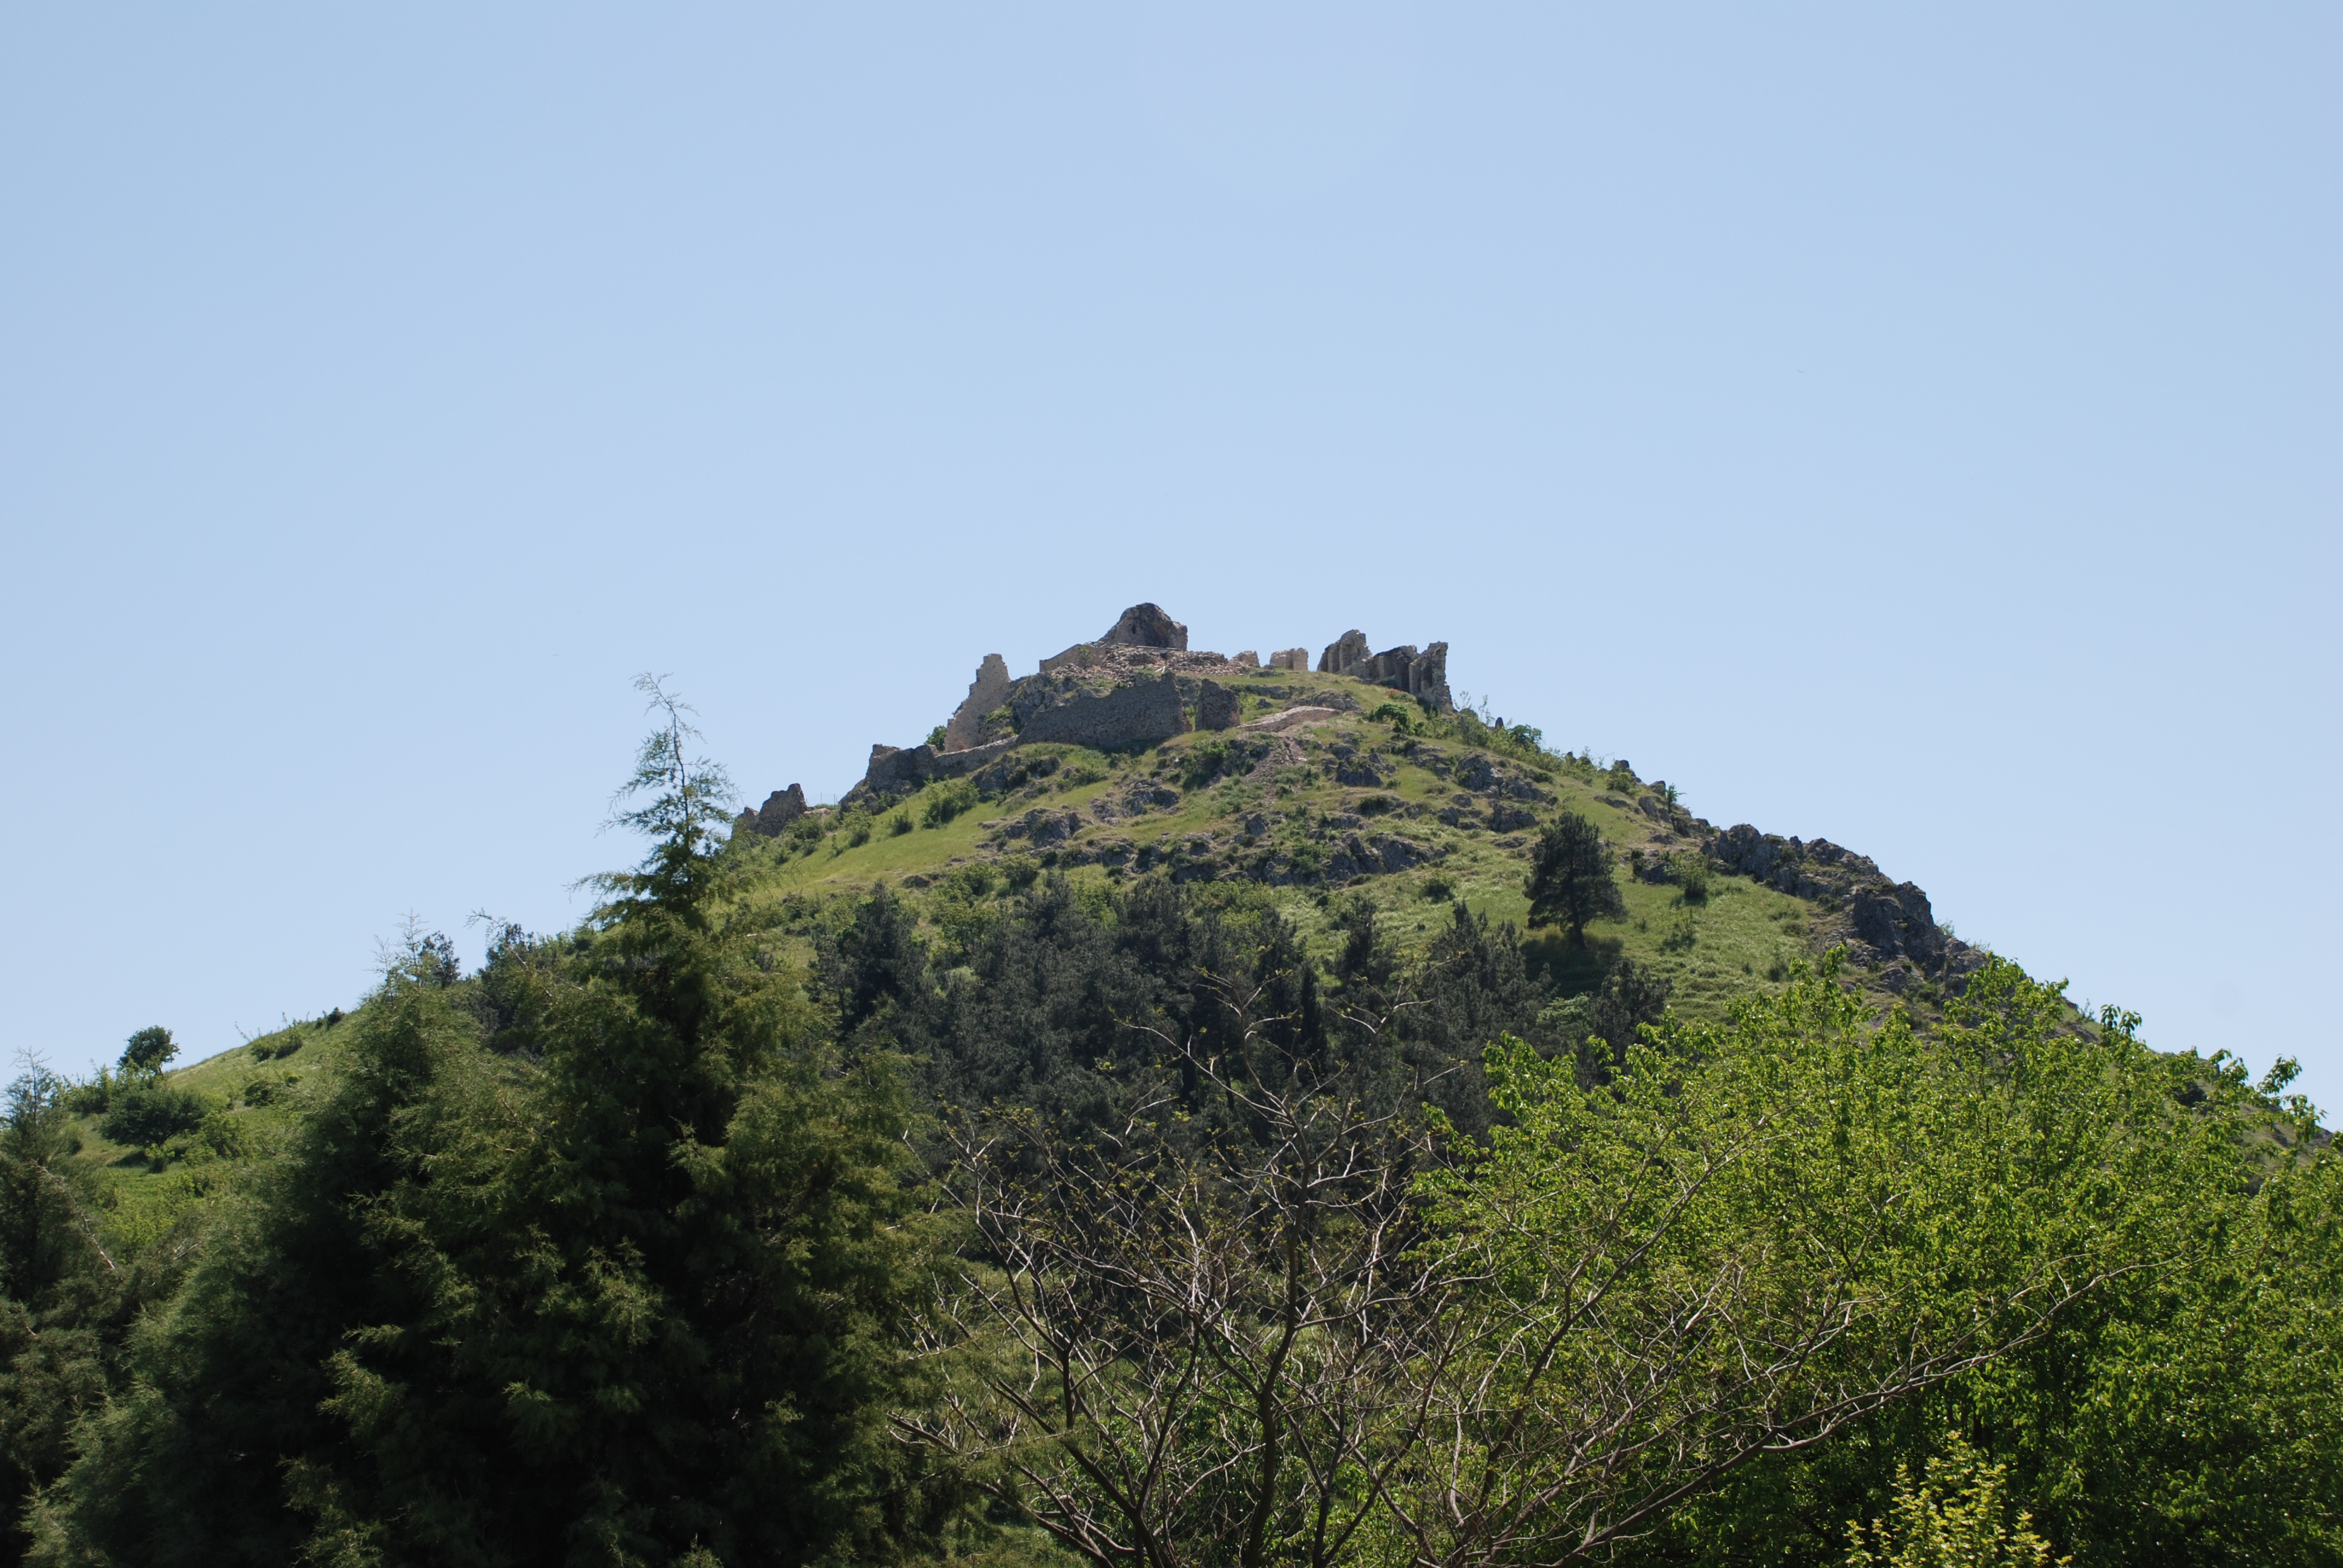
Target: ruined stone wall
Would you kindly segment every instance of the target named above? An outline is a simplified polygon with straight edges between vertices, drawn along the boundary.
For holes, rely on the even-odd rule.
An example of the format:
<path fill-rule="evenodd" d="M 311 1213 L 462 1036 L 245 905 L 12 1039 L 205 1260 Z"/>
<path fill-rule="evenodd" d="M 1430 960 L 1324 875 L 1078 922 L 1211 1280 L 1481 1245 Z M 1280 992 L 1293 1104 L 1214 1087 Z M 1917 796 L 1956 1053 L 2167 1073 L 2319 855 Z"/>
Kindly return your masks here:
<path fill-rule="evenodd" d="M 1061 701 L 1040 709 L 1025 719 L 1019 738 L 1024 742 L 1054 741 L 1104 749 L 1153 743 L 1187 731 L 1188 723 L 1178 684 L 1169 674 L 1151 678 L 1141 678 L 1101 693 L 1077 689 Z"/>
<path fill-rule="evenodd" d="M 1218 730 L 1229 729 L 1237 722 L 1241 705 L 1238 694 L 1232 689 L 1210 679 L 1200 681 L 1197 701 L 1197 727 L 1202 729 Z"/>
<path fill-rule="evenodd" d="M 1316 667 L 1318 672 L 1342 675 L 1352 674 L 1353 667 L 1365 661 L 1370 654 L 1369 645 L 1362 631 L 1355 628 L 1344 632 L 1338 639 L 1324 649 Z"/>
<path fill-rule="evenodd" d="M 964 749 L 940 751 L 927 744 L 903 749 L 875 743 L 864 779 L 849 792 L 840 804 L 852 805 L 875 794 L 898 794 L 915 789 L 933 779 L 965 776 L 1021 744 L 1020 738 L 1012 736 Z"/>
<path fill-rule="evenodd" d="M 1353 628 L 1324 649 L 1317 667 L 1319 672 L 1342 675 L 1398 689 L 1423 699 L 1436 712 L 1453 711 L 1453 702 L 1445 677 L 1446 643 L 1435 643 L 1420 652 L 1413 645 L 1406 645 L 1373 654 L 1363 634 Z"/>
<path fill-rule="evenodd" d="M 1274 669 L 1282 669 L 1306 673 L 1311 668 L 1309 656 L 1305 648 L 1295 648 L 1276 651 L 1271 655 L 1268 667 Z"/>
<path fill-rule="evenodd" d="M 1006 703 L 1013 683 L 1002 656 L 995 653 L 985 655 L 966 697 L 947 724 L 946 751 L 961 751 L 983 742 L 983 717 Z"/>

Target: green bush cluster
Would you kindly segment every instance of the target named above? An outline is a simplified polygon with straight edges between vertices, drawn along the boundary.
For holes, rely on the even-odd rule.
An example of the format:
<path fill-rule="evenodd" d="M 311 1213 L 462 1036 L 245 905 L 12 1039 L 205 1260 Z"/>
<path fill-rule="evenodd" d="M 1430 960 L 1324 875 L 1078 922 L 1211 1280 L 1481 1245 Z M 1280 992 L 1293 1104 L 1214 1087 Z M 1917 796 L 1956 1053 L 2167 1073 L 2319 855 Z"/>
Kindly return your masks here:
<path fill-rule="evenodd" d="M 980 799 L 977 787 L 965 778 L 932 784 L 925 793 L 920 803 L 920 820 L 922 827 L 932 829 L 942 827 L 976 806 Z"/>

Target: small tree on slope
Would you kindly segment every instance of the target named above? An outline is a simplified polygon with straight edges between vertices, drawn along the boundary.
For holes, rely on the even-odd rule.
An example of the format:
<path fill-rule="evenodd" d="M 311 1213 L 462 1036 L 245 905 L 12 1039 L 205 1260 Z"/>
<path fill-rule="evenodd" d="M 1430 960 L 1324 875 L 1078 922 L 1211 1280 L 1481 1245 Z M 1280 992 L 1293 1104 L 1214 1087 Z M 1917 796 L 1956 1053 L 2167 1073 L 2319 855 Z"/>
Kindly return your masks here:
<path fill-rule="evenodd" d="M 1581 814 L 1566 813 L 1543 829 L 1525 889 L 1530 900 L 1530 922 L 1533 926 L 1561 924 L 1574 946 L 1584 948 L 1585 924 L 1595 919 L 1624 915 L 1624 900 L 1613 876 L 1613 858 L 1594 825 Z"/>

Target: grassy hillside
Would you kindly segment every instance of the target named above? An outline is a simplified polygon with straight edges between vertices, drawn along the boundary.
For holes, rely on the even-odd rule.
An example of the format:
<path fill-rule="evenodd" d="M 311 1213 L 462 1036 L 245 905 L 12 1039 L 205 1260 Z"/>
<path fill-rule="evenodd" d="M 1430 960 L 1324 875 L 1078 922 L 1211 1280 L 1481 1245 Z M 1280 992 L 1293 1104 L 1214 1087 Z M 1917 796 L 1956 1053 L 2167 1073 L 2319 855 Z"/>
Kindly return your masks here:
<path fill-rule="evenodd" d="M 933 826 L 923 826 L 955 784 L 933 784 L 860 823 L 853 813 L 791 840 L 750 842 L 742 851 L 761 858 L 755 897 L 821 904 L 889 883 L 942 925 L 973 899 L 1000 898 L 1038 869 L 1101 882 L 1149 875 L 1235 883 L 1258 892 L 1310 937 L 1325 941 L 1336 898 L 1372 900 L 1403 946 L 1429 934 L 1452 900 L 1498 921 L 1527 922 L 1526 877 L 1538 825 L 1565 811 L 1593 819 L 1619 856 L 1627 914 L 1589 928 L 1593 954 L 1572 954 L 1553 936 L 1534 937 L 1531 950 L 1566 990 L 1585 989 L 1606 961 L 1624 954 L 1669 980 L 1680 1011 L 1720 1019 L 1735 997 L 1779 986 L 1794 959 L 1816 954 L 1843 932 L 1832 910 L 1738 877 L 1712 876 L 1706 898 L 1630 874 L 1634 855 L 1650 863 L 1696 851 L 1707 826 L 1668 806 L 1653 786 L 1464 719 L 1370 719 L 1386 694 L 1346 678 L 1266 670 L 1246 680 L 1246 717 L 1312 702 L 1349 709 L 1287 737 L 1300 757 L 1261 779 L 1210 769 L 1209 757 L 1248 743 L 1233 734 L 1190 733 L 1138 754 L 1111 756 L 1068 748 L 1031 748 L 1056 769 Z M 1501 830 L 1483 809 L 1455 812 L 1458 769 L 1477 759 L 1521 792 Z M 1372 865 L 1351 876 L 1329 875 L 1324 861 L 1352 839 L 1401 840 L 1423 854 L 1403 870 Z M 1037 812 L 1081 824 L 1043 847 L 1011 836 L 1020 818 Z M 1377 783 L 1341 782 L 1344 756 L 1372 759 Z M 1135 814 L 1122 805 L 1139 789 L 1177 799 Z"/>
<path fill-rule="evenodd" d="M 1161 876 L 1276 908 L 1322 959 L 1331 959 L 1340 909 L 1363 898 L 1402 951 L 1423 947 L 1460 906 L 1494 921 L 1526 925 L 1525 880 L 1540 825 L 1570 811 L 1594 821 L 1617 857 L 1625 915 L 1590 925 L 1584 951 L 1550 931 L 1529 932 L 1526 954 L 1562 994 L 1585 992 L 1623 956 L 1665 980 L 1679 1014 L 1721 1020 L 1736 998 L 1779 990 L 1796 959 L 1815 957 L 1850 934 L 1843 909 L 1712 870 L 1704 894 L 1683 872 L 1713 829 L 1672 804 L 1665 787 L 1538 746 L 1534 731 L 1494 729 L 1470 714 L 1432 719 L 1351 678 L 1267 670 L 1237 680 L 1245 720 L 1302 705 L 1336 708 L 1335 715 L 1280 735 L 1199 731 L 1117 755 L 1051 744 L 1021 748 L 973 779 L 938 783 L 865 809 L 815 811 L 779 839 L 739 834 L 730 850 L 743 874 L 738 897 L 770 918 L 789 957 L 809 959 L 815 932 L 835 924 L 877 884 L 899 892 L 940 952 L 962 951 L 1003 903 L 1045 874 L 1099 888 Z M 80 1157 L 99 1174 L 112 1226 L 134 1245 L 159 1238 L 245 1162 L 264 1158 L 337 1072 L 347 1023 L 337 1014 L 292 1026 L 166 1075 L 167 1085 L 203 1095 L 209 1114 L 155 1148 L 129 1148 L 107 1139 L 96 1111 L 79 1119 Z M 1900 1001 L 1926 1019 L 1939 996 L 1926 981 L 1895 991 L 1886 974 L 1853 967 L 1848 975 L 1881 1009 Z"/>

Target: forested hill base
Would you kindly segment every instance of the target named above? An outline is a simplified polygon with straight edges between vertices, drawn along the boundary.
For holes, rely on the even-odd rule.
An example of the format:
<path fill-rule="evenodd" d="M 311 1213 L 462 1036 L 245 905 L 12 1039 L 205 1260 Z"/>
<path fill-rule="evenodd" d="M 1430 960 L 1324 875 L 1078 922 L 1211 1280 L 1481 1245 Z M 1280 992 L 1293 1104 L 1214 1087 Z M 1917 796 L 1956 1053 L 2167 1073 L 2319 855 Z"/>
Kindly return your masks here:
<path fill-rule="evenodd" d="M 364 1001 L 174 1072 L 167 1032 L 145 1030 L 91 1082 L 20 1075 L 0 1144 L 0 1482 L 19 1523 L 0 1560 L 62 1563 L 1008 1563 L 1398 1565 L 2343 1563 L 2343 1174 L 2308 1105 L 2225 1058 L 2151 1052 L 2122 1013 L 2081 1019 L 2060 992 L 1938 928 L 1925 895 L 1845 849 L 1704 823 L 1672 790 L 1449 702 L 1442 645 L 1372 656 L 1359 637 L 1260 668 L 1185 650 L 1185 628 L 1147 605 L 1016 683 L 992 660 L 926 748 L 882 748 L 843 805 L 809 808 L 794 787 L 742 815 L 663 691 L 622 816 L 649 848 L 574 932 L 495 931 L 483 968 L 464 974 L 444 937 L 411 931 Z"/>

